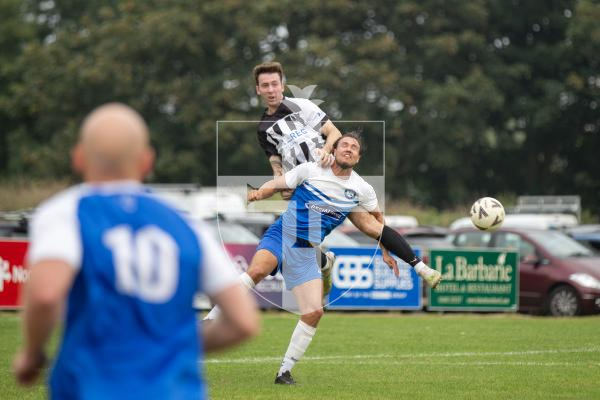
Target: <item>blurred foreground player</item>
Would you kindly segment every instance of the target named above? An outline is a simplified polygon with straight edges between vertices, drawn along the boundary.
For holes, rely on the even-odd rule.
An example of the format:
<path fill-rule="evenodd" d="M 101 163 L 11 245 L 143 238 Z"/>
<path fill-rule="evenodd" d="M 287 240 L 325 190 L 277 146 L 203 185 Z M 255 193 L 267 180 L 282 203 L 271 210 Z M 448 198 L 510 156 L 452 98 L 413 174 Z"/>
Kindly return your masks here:
<path fill-rule="evenodd" d="M 147 192 L 140 182 L 153 166 L 154 154 L 149 144 L 147 127 L 140 115 L 125 105 L 113 103 L 99 107 L 86 118 L 82 126 L 79 141 L 72 154 L 73 168 L 84 177 L 85 183 L 62 192 L 40 206 L 32 221 L 28 262 L 31 274 L 24 296 L 24 347 L 15 358 L 13 366 L 17 381 L 25 386 L 34 383 L 46 361 L 45 346 L 65 306 L 66 317 L 62 343 L 50 376 L 50 397 L 54 399 L 199 399 L 207 396 L 199 365 L 203 352 L 230 346 L 256 334 L 259 328 L 255 301 L 239 283 L 235 271 L 217 243 L 201 229 L 194 228 L 177 212 Z M 198 291 L 206 293 L 222 310 L 222 317 L 199 332 L 192 300 Z"/>

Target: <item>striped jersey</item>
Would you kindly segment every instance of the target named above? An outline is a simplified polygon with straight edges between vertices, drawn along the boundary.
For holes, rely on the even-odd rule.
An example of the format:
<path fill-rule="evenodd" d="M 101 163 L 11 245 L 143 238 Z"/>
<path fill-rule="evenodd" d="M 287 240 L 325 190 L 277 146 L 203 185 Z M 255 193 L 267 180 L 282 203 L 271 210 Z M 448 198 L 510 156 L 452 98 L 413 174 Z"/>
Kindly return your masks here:
<path fill-rule="evenodd" d="M 284 173 L 301 163 L 315 161 L 315 150 L 322 147 L 325 142 L 325 138 L 319 130 L 328 119 L 327 115 L 316 105 L 308 99 L 300 98 L 284 98 L 274 114 L 269 115 L 265 109 L 258 127 L 258 141 L 268 157 L 275 155 L 281 155 Z"/>

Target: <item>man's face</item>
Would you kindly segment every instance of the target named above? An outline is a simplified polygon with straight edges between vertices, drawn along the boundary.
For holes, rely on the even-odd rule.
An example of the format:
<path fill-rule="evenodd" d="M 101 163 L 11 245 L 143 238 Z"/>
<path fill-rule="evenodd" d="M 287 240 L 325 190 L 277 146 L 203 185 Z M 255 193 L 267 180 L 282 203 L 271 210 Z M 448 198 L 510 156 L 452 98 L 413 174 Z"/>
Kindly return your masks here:
<path fill-rule="evenodd" d="M 338 165 L 343 168 L 353 168 L 358 162 L 360 158 L 360 147 L 359 142 L 355 139 L 351 137 L 345 137 L 340 139 L 335 150 L 335 160 Z"/>
<path fill-rule="evenodd" d="M 263 73 L 258 76 L 258 84 L 256 87 L 256 92 L 263 100 L 268 107 L 275 108 L 279 106 L 283 98 L 283 91 L 284 89 L 280 77 L 278 73 Z"/>

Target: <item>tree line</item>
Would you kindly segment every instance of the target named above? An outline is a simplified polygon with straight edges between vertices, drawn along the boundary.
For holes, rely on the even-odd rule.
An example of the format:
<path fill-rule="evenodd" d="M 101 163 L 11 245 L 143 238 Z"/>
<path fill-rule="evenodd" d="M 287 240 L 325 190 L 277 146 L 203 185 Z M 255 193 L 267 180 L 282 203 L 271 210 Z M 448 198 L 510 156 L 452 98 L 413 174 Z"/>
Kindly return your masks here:
<path fill-rule="evenodd" d="M 75 142 L 78 124 L 89 110 L 106 101 L 122 101 L 138 109 L 148 121 L 158 156 L 152 182 L 191 182 L 214 186 L 217 173 L 241 174 L 267 174 L 271 171 L 256 141 L 256 123 L 260 117 L 264 109 L 255 93 L 251 67 L 265 60 L 279 60 L 284 66 L 288 84 L 301 88 L 317 85 L 310 97 L 324 102 L 320 105 L 334 121 L 382 121 L 381 125 L 365 122 L 339 122 L 343 129 L 363 128 L 372 155 L 358 170 L 364 174 L 386 174 L 386 191 L 393 197 L 440 208 L 469 203 L 478 195 L 512 196 L 523 194 L 580 194 L 585 207 L 600 215 L 600 156 L 600 3 L 595 0 L 485 0 L 315 1 L 266 0 L 262 1 L 98 0 L 0 0 L 0 177 L 63 178 L 70 175 L 67 149 Z"/>

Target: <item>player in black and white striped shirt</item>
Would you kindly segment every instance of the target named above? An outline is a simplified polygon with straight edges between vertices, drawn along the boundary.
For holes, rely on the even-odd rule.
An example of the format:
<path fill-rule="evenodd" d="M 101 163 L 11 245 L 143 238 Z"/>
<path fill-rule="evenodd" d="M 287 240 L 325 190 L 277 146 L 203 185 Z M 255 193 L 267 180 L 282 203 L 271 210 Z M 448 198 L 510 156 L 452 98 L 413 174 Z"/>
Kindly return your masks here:
<path fill-rule="evenodd" d="M 259 142 L 272 164 L 281 161 L 283 172 L 287 172 L 298 165 L 306 162 L 319 161 L 314 158 L 330 152 L 332 144 L 341 134 L 321 109 L 310 100 L 301 98 L 287 98 L 283 97 L 274 112 L 268 109 L 263 113 L 258 129 L 258 138 Z M 326 143 L 328 138 L 330 143 Z"/>

